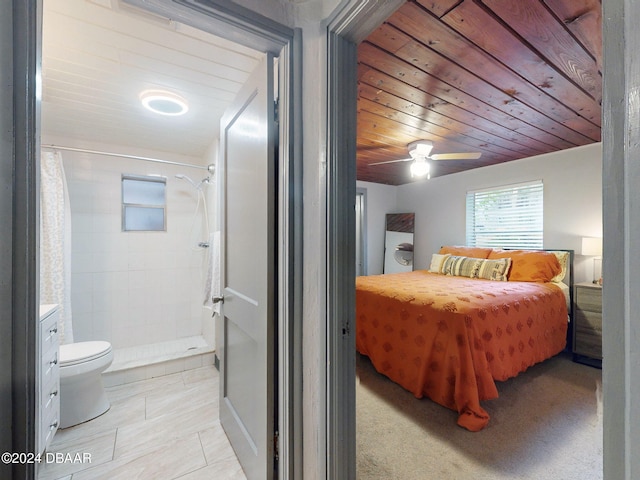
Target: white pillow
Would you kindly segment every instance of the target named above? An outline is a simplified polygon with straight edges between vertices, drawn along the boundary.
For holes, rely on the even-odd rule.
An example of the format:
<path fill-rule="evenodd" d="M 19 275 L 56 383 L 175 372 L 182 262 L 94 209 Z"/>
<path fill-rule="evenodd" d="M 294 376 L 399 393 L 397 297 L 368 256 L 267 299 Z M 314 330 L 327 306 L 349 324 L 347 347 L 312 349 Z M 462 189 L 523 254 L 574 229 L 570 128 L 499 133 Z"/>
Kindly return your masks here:
<path fill-rule="evenodd" d="M 568 269 L 569 263 L 570 255 L 568 251 L 552 251 L 556 256 L 560 264 L 561 268 L 561 272 L 557 275 L 552 278 L 550 282 L 554 282 L 558 283 L 563 281 L 566 275 Z"/>
<path fill-rule="evenodd" d="M 442 269 L 443 265 L 447 258 L 451 256 L 451 254 L 439 254 L 433 253 L 431 261 L 430 266 L 428 270 L 429 272 L 438 273 L 442 273 Z"/>

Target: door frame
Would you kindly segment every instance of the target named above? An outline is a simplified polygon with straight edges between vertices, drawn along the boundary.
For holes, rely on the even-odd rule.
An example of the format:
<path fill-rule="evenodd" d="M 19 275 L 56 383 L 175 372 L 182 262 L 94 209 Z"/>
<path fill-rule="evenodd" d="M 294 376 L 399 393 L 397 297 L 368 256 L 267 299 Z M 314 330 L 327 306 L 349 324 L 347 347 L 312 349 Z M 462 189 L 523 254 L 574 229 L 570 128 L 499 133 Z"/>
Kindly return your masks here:
<path fill-rule="evenodd" d="M 279 307 L 277 316 L 278 408 L 279 456 L 279 479 L 302 478 L 302 353 L 299 347 L 302 341 L 302 281 L 302 204 L 293 200 L 302 197 L 302 101 L 302 35 L 298 29 L 292 29 L 227 0 L 124 0 L 132 5 L 161 14 L 170 13 L 172 18 L 238 43 L 279 57 L 279 113 L 277 218 L 278 250 L 278 276 L 276 283 Z M 24 347 L 12 349 L 12 452 L 35 452 L 37 421 L 36 352 L 39 272 L 37 259 L 39 223 L 40 76 L 42 36 L 42 0 L 26 1 L 13 1 L 13 41 L 12 48 L 14 89 L 13 138 L 14 178 L 13 275 L 11 342 Z M 35 478 L 36 470 L 34 464 L 14 465 L 13 478 Z"/>
<path fill-rule="evenodd" d="M 326 400 L 326 478 L 333 480 L 351 480 L 356 478 L 355 377 L 355 266 L 354 262 L 355 242 L 356 151 L 357 95 L 357 45 L 394 12 L 406 0 L 393 0 L 382 2 L 375 0 L 350 1 L 327 22 L 327 107 L 326 262 L 327 291 L 326 296 Z"/>
<path fill-rule="evenodd" d="M 10 335 L 5 336 L 10 342 L 2 342 L 0 349 L 11 351 L 11 393 L 12 417 L 11 448 L 6 451 L 19 452 L 36 452 L 36 442 L 38 406 L 37 375 L 39 366 L 37 345 L 39 310 L 39 269 L 37 257 L 37 248 L 39 241 L 39 138 L 40 112 L 39 91 L 37 79 L 40 71 L 42 29 L 41 24 L 42 0 L 34 0 L 29 2 L 12 1 L 13 43 L 10 49 L 13 66 L 13 207 L 12 238 L 8 240 L 12 253 Z M 34 478 L 36 471 L 35 464 L 21 464 L 7 465 L 1 464 L 0 472 L 7 473 L 14 478 Z M 4 321 L 1 329 L 6 332 Z"/>
<path fill-rule="evenodd" d="M 603 289 L 603 365 L 604 479 L 611 480 L 640 478 L 640 459 L 636 447 L 640 441 L 640 423 L 637 419 L 640 411 L 640 377 L 637 366 L 640 355 L 640 318 L 637 313 L 640 309 L 640 298 L 638 294 L 640 259 L 636 252 L 640 244 L 640 212 L 637 207 L 640 197 L 637 186 L 640 170 L 639 157 L 640 133 L 638 111 L 638 91 L 640 87 L 640 73 L 637 47 L 640 37 L 636 19 L 640 18 L 640 3 L 630 0 L 608 0 L 602 2 L 603 34 L 603 120 L 602 127 L 603 149 L 602 175 L 603 185 L 603 276 L 606 280 Z"/>

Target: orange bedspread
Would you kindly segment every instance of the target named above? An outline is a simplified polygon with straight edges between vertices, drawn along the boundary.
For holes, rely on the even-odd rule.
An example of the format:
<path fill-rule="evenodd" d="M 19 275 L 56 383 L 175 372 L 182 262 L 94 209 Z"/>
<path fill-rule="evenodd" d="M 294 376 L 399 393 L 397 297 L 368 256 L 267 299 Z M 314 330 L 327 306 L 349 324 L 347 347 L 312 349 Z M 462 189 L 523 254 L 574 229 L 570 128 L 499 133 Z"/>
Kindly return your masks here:
<path fill-rule="evenodd" d="M 458 424 L 472 431 L 479 431 L 487 425 L 490 415 L 480 406 L 480 401 L 499 397 L 494 380 L 502 381 L 515 376 L 529 367 L 562 351 L 565 347 L 567 327 L 567 309 L 564 295 L 559 287 L 550 283 L 520 282 L 501 282 L 435 274 L 425 271 L 358 277 L 356 284 L 356 345 L 359 352 L 369 357 L 377 370 L 420 398 L 424 396 L 459 413 Z"/>

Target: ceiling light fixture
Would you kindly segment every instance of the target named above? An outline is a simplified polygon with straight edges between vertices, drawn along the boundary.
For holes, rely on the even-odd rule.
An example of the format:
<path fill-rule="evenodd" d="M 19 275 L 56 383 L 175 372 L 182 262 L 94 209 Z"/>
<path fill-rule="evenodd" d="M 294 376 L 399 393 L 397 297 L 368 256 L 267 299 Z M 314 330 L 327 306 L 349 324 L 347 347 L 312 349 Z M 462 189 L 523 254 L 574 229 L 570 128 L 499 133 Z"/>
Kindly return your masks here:
<path fill-rule="evenodd" d="M 153 112 L 161 115 L 172 116 L 177 116 L 185 114 L 188 110 L 188 105 L 186 100 L 175 93 L 159 90 L 148 90 L 140 93 L 140 99 L 144 107 Z"/>
<path fill-rule="evenodd" d="M 422 177 L 426 175 L 429 175 L 430 167 L 425 157 L 416 156 L 413 162 L 410 166 L 410 170 L 412 177 Z"/>
<path fill-rule="evenodd" d="M 413 159 L 420 157 L 428 158 L 433 148 L 432 142 L 425 140 L 421 140 L 419 141 L 413 142 L 408 145 L 408 150 L 410 155 Z"/>
<path fill-rule="evenodd" d="M 410 170 L 412 177 L 422 177 L 426 175 L 429 180 L 430 177 L 430 165 L 428 161 L 450 160 L 475 160 L 481 157 L 481 152 L 455 153 L 444 153 L 431 155 L 431 152 L 434 146 L 432 142 L 428 140 L 420 140 L 409 143 L 407 146 L 409 158 L 404 158 L 370 163 L 369 166 L 411 161 Z"/>

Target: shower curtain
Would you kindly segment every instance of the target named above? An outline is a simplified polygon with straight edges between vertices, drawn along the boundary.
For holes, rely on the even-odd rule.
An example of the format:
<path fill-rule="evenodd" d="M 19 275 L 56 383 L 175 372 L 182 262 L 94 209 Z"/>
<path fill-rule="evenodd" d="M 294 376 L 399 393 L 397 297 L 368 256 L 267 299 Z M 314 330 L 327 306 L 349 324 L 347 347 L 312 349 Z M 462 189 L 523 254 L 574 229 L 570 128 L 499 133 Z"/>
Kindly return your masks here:
<path fill-rule="evenodd" d="M 40 220 L 40 304 L 59 304 L 59 317 L 58 332 L 60 344 L 73 343 L 73 338 L 71 304 L 70 287 L 71 281 L 71 216 L 68 193 L 61 156 L 59 152 L 43 152 L 41 156 Z"/>

